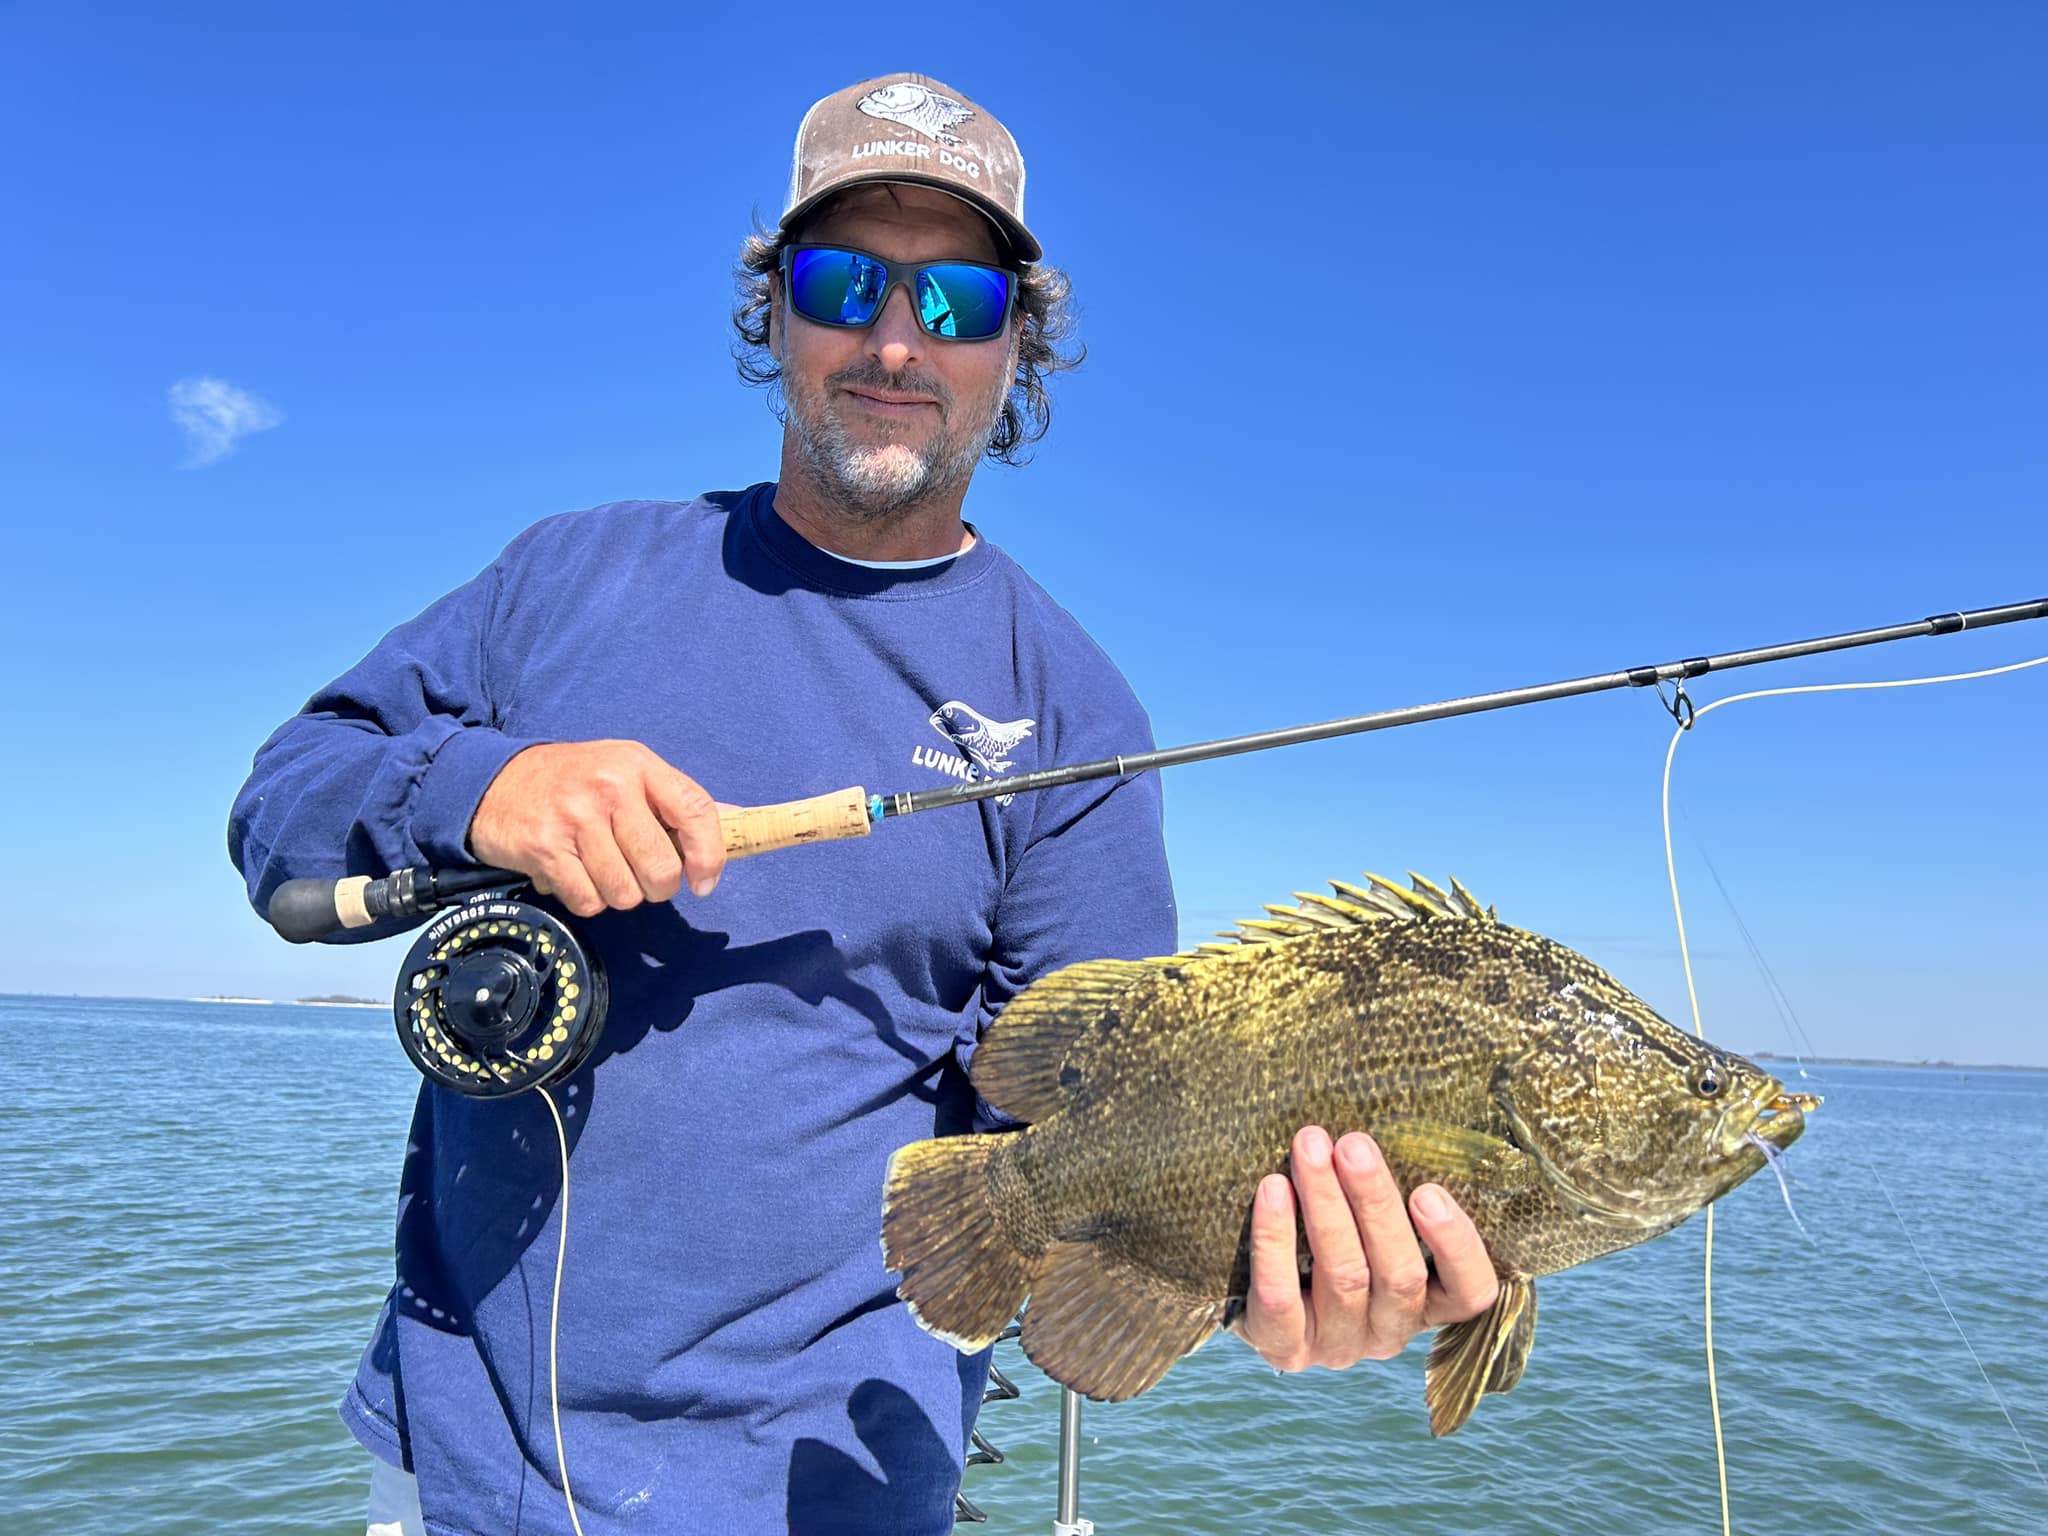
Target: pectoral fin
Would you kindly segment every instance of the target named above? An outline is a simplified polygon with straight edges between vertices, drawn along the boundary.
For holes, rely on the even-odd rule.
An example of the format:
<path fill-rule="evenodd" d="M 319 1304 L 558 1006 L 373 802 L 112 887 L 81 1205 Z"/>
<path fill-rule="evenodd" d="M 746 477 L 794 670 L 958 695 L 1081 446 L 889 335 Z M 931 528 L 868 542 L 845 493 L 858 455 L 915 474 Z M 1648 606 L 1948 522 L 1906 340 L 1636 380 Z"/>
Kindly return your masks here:
<path fill-rule="evenodd" d="M 1535 1180 L 1539 1172 L 1527 1155 L 1507 1140 L 1480 1131 L 1428 1119 L 1412 1118 L 1385 1122 L 1367 1127 L 1389 1157 L 1409 1170 L 1434 1178 L 1458 1178 L 1485 1188 L 1507 1191 L 1527 1186 Z"/>
<path fill-rule="evenodd" d="M 1499 1295 L 1493 1306 L 1479 1317 L 1441 1329 L 1427 1360 L 1425 1397 L 1430 1413 L 1432 1435 L 1447 1435 L 1464 1425 L 1485 1392 L 1508 1392 L 1521 1378 L 1534 1338 L 1537 1305 L 1532 1281 L 1522 1276 L 1502 1276 Z"/>

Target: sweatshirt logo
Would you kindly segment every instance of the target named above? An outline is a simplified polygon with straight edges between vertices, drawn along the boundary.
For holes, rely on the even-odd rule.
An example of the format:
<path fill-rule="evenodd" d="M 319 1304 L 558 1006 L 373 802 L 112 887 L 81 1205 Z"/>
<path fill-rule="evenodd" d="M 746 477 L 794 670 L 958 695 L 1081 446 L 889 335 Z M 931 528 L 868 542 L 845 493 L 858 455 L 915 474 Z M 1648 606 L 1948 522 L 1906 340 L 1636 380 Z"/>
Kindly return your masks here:
<path fill-rule="evenodd" d="M 913 766 L 934 768 L 966 783 L 1001 775 L 1010 769 L 1017 749 L 1033 735 L 1034 719 L 996 722 L 960 700 L 947 701 L 929 717 L 932 727 L 962 754 L 958 756 L 922 745 L 913 746 Z M 996 797 L 999 807 L 1013 802 L 1014 794 Z"/>

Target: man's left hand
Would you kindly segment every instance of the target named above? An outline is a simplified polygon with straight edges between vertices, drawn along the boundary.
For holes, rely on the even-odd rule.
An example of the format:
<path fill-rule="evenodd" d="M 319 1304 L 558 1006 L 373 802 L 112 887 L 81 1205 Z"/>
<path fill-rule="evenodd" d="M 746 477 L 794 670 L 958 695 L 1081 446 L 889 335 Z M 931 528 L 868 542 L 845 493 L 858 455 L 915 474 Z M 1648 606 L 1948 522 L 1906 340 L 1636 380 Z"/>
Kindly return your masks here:
<path fill-rule="evenodd" d="M 1478 1316 L 1498 1295 L 1498 1279 L 1474 1224 L 1439 1185 L 1420 1184 L 1406 1202 L 1375 1142 L 1363 1133 L 1349 1133 L 1333 1146 L 1326 1130 L 1311 1125 L 1297 1133 L 1292 1145 L 1292 1181 L 1277 1173 L 1263 1180 L 1255 1197 L 1250 1237 L 1250 1294 L 1234 1328 L 1271 1364 L 1281 1371 L 1347 1367 L 1362 1359 L 1386 1359 L 1400 1353 L 1417 1332 Z M 1313 1259 L 1310 1280 L 1302 1284 L 1295 1247 L 1297 1198 Z M 1435 1274 L 1424 1257 L 1423 1243 L 1434 1258 Z"/>

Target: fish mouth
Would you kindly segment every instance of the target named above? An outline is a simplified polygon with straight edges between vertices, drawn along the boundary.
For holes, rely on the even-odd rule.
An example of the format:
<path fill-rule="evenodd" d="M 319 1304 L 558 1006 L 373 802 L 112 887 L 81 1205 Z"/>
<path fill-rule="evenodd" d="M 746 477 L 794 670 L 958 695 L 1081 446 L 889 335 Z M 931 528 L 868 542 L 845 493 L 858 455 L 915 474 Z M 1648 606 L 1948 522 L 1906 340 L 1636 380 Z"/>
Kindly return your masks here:
<path fill-rule="evenodd" d="M 1805 1115 L 1819 1108 L 1823 1102 L 1822 1097 L 1814 1094 L 1781 1090 L 1759 1109 L 1749 1131 L 1781 1151 L 1803 1134 Z"/>

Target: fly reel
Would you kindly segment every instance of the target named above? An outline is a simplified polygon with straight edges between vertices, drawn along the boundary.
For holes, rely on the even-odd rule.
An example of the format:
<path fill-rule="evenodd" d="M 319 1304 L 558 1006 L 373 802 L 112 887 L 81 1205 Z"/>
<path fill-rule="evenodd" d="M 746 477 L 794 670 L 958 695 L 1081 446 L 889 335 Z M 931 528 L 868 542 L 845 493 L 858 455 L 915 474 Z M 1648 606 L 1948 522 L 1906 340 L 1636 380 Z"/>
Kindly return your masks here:
<path fill-rule="evenodd" d="M 401 1046 L 428 1080 L 472 1097 L 500 1097 L 558 1081 L 586 1061 L 602 1030 L 609 992 L 601 966 L 563 921 L 548 910 L 500 891 L 482 893 L 442 913 L 418 936 L 407 956 L 395 989 L 394 1012 Z"/>

